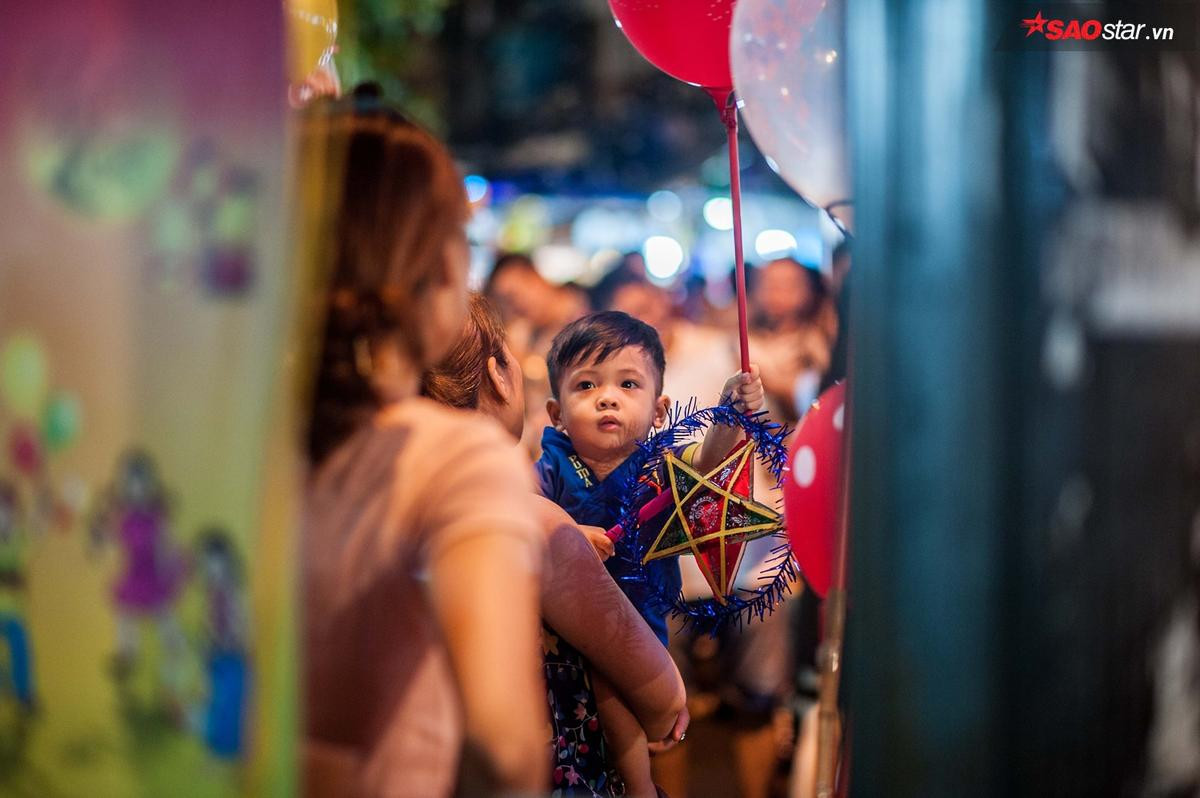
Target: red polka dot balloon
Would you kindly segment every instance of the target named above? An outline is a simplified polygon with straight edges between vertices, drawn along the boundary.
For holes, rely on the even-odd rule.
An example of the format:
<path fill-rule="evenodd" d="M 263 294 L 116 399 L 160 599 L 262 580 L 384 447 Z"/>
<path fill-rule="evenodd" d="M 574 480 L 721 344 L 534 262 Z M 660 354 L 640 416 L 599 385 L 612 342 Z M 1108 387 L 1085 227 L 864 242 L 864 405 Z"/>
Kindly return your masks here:
<path fill-rule="evenodd" d="M 786 523 L 792 551 L 809 586 L 823 598 L 831 586 L 838 520 L 841 504 L 839 491 L 841 476 L 843 432 L 845 424 L 845 383 L 839 383 L 823 393 L 804 416 L 794 435 L 783 483 Z"/>

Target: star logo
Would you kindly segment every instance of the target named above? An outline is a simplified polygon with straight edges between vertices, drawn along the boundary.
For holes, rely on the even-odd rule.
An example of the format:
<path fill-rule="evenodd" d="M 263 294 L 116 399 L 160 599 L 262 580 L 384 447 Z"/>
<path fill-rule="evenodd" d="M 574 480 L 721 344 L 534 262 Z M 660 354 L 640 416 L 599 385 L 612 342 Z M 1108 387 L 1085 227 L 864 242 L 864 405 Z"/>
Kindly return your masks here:
<path fill-rule="evenodd" d="M 673 501 L 673 508 L 643 559 L 643 563 L 680 554 L 693 554 L 718 603 L 727 604 L 726 597 L 732 590 L 745 543 L 772 534 L 780 528 L 780 516 L 770 508 L 751 499 L 754 443 L 743 441 L 710 473 L 702 475 L 669 452 L 664 456 L 667 480 Z"/>
<path fill-rule="evenodd" d="M 1026 38 L 1037 32 L 1041 33 L 1045 36 L 1045 25 L 1047 21 L 1042 15 L 1042 12 L 1039 10 L 1034 18 L 1022 20 L 1021 25 L 1027 29 Z"/>

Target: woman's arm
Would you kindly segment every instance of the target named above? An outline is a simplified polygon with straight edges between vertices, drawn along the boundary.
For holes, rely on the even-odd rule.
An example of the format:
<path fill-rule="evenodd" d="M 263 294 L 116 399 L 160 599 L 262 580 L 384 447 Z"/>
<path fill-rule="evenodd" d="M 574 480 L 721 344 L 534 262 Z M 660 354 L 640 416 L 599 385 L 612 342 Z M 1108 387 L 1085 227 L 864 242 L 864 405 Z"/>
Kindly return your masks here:
<path fill-rule="evenodd" d="M 496 426 L 481 421 L 456 428 L 452 436 L 443 436 L 436 461 L 427 461 L 429 490 L 422 500 L 418 520 L 425 528 L 430 601 L 462 699 L 464 712 L 465 756 L 484 777 L 480 789 L 490 795 L 507 790 L 533 792 L 548 788 L 550 770 L 546 732 L 548 707 L 542 675 L 539 592 L 544 546 L 533 512 L 528 466 Z"/>
<path fill-rule="evenodd" d="M 685 692 L 681 677 L 667 652 L 604 568 L 593 549 L 562 510 L 547 502 L 541 506 L 541 517 L 547 532 L 547 553 L 542 582 L 542 611 L 545 622 L 581 652 L 588 661 L 594 674 L 606 680 L 635 717 L 650 740 L 659 740 L 669 735 L 685 703 Z"/>
<path fill-rule="evenodd" d="M 492 789 L 534 792 L 547 788 L 549 769 L 545 732 L 547 707 L 540 675 L 537 569 L 529 546 L 519 545 L 510 535 L 482 534 L 464 538 L 445 549 L 431 565 L 431 599 L 438 624 L 443 631 L 452 667 L 464 701 L 466 746 L 471 759 L 481 761 L 487 772 L 484 779 Z"/>

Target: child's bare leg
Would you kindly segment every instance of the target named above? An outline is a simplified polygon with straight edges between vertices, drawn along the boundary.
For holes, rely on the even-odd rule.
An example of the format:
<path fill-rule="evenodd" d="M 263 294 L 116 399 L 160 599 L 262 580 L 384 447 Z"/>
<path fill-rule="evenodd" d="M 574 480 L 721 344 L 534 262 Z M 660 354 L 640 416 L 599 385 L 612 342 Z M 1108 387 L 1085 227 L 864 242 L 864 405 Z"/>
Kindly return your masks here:
<path fill-rule="evenodd" d="M 664 792 L 672 798 L 687 798 L 689 782 L 688 765 L 688 749 L 684 746 L 677 746 L 667 751 L 656 755 L 652 760 L 652 774 L 657 785 L 661 786 Z"/>
<path fill-rule="evenodd" d="M 638 721 L 615 693 L 604 678 L 593 673 L 591 677 L 597 703 L 597 711 L 603 726 L 606 741 L 626 787 L 627 794 L 636 798 L 655 798 L 656 792 L 651 774 L 647 738 Z"/>

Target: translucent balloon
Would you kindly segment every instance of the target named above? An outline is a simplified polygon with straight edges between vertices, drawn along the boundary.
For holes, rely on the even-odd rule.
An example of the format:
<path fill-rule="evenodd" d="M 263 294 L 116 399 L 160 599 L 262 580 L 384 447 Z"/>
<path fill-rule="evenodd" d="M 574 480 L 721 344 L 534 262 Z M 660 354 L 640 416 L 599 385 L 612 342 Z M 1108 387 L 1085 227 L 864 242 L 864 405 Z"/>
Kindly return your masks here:
<path fill-rule="evenodd" d="M 735 8 L 731 36 L 731 62 L 735 88 L 742 105 L 741 112 L 751 135 L 774 170 L 807 201 L 822 208 L 849 198 L 850 188 L 845 142 L 843 59 L 843 9 L 840 0 L 739 0 Z"/>
<path fill-rule="evenodd" d="M 47 368 L 44 350 L 37 338 L 27 334 L 17 334 L 7 339 L 0 354 L 0 385 L 4 405 L 16 415 L 24 417 L 36 417 L 47 390 Z"/>

